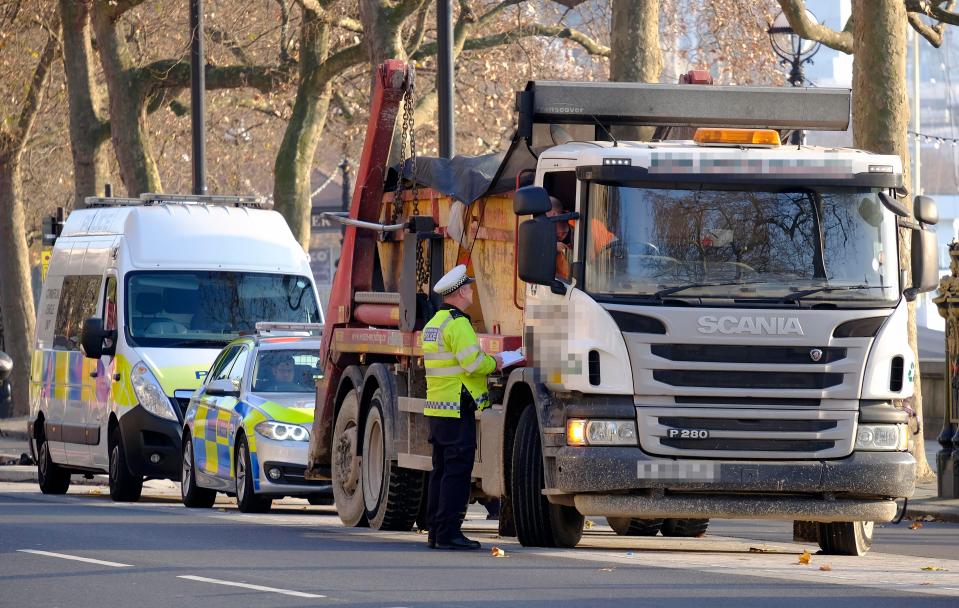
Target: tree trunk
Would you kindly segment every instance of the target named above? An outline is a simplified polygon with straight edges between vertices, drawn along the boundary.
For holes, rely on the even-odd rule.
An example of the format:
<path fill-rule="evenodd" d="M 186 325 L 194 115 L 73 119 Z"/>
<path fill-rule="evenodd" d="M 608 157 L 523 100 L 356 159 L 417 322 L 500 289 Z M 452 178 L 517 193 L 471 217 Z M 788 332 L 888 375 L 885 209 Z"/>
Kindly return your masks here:
<path fill-rule="evenodd" d="M 0 241 L 0 258 L 3 262 L 3 270 L 0 274 L 0 300 L 6 352 L 13 358 L 14 366 L 11 381 L 13 389 L 13 416 L 25 416 L 29 410 L 29 389 L 32 341 L 34 335 L 35 317 L 28 248 L 25 236 L 25 213 L 20 185 L 19 154 L 0 159 Z"/>
<path fill-rule="evenodd" d="M 908 22 L 905 7 L 901 0 L 853 0 L 854 29 L 853 34 L 855 52 L 853 66 L 853 125 L 854 145 L 858 148 L 881 154 L 896 154 L 902 159 L 905 185 L 910 185 L 910 157 L 908 143 L 908 133 L 910 114 L 907 91 L 906 68 Z M 927 479 L 933 476 L 925 455 L 923 436 L 919 434 L 913 437 L 909 450 L 917 460 L 917 479 Z M 918 360 L 915 301 L 908 304 L 909 317 L 908 332 L 909 345 Z M 908 271 L 910 267 L 910 236 L 908 231 L 900 231 L 899 263 Z M 919 420 L 923 421 L 920 375 L 916 368 L 913 405 Z M 911 201 L 907 200 L 905 206 L 911 211 Z"/>
<path fill-rule="evenodd" d="M 659 82 L 663 66 L 663 61 L 659 35 L 660 0 L 646 0 L 637 3 L 630 0 L 612 0 L 610 75 L 610 80 L 620 82 L 643 82 L 652 83 Z M 654 129 L 646 127 L 619 126 L 613 129 L 615 136 L 630 140 L 647 140 L 652 137 Z"/>
<path fill-rule="evenodd" d="M 104 122 L 98 115 L 97 111 L 100 106 L 99 92 L 93 77 L 93 53 L 91 41 L 90 11 L 92 0 L 59 0 L 59 8 L 62 18 L 64 65 L 68 88 L 71 147 L 74 171 L 75 208 L 83 207 L 85 196 L 94 196 L 99 192 L 106 173 L 100 152 L 103 143 L 109 133 Z"/>
<path fill-rule="evenodd" d="M 326 121 L 331 94 L 331 80 L 320 68 L 329 55 L 329 26 L 314 12 L 304 8 L 304 16 L 300 38 L 300 78 L 293 110 L 275 161 L 274 174 L 274 199 L 276 208 L 286 219 L 294 235 L 304 249 L 308 249 L 310 239 L 311 187 L 311 176 L 315 152 Z"/>
<path fill-rule="evenodd" d="M 137 197 L 144 192 L 162 192 L 162 186 L 157 166 L 148 149 L 148 140 L 144 128 L 145 106 L 143 102 L 144 84 L 132 67 L 132 62 L 125 42 L 117 30 L 118 10 L 110 3 L 100 1 L 93 5 L 92 20 L 101 62 L 107 82 L 108 89 L 111 136 L 122 180 L 129 196 Z"/>

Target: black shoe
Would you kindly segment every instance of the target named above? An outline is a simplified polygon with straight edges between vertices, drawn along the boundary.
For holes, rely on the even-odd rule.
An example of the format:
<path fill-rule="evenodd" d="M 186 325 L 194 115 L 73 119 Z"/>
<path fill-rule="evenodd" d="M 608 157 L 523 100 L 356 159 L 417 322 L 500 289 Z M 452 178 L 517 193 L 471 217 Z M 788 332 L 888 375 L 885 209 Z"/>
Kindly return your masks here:
<path fill-rule="evenodd" d="M 448 541 L 437 541 L 433 548 L 443 550 L 477 550 L 481 548 L 481 544 L 477 541 L 471 540 L 463 536 L 461 536 Z"/>
<path fill-rule="evenodd" d="M 428 540 L 427 544 L 428 548 L 433 549 L 437 546 L 436 545 L 435 534 L 433 530 L 428 530 Z"/>

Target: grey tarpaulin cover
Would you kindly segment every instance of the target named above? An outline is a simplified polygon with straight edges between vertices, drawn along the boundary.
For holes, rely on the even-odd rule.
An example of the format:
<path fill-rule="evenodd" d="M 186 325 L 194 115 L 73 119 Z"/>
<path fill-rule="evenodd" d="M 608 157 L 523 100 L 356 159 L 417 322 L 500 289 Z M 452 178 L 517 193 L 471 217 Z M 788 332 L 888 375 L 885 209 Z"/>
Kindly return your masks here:
<path fill-rule="evenodd" d="M 516 186 L 516 176 L 526 170 L 535 170 L 537 160 L 527 148 L 524 141 L 514 140 L 508 151 L 478 156 L 456 156 L 451 159 L 431 157 L 417 157 L 417 181 L 421 187 L 427 187 L 460 201 L 467 205 L 485 196 L 513 191 Z M 390 174 L 387 180 L 386 191 L 396 190 L 396 177 L 401 168 L 401 163 L 390 169 Z M 410 163 L 408 159 L 402 165 L 404 179 L 412 180 Z M 529 173 L 528 178 L 520 185 L 525 185 L 532 182 L 533 173 Z"/>

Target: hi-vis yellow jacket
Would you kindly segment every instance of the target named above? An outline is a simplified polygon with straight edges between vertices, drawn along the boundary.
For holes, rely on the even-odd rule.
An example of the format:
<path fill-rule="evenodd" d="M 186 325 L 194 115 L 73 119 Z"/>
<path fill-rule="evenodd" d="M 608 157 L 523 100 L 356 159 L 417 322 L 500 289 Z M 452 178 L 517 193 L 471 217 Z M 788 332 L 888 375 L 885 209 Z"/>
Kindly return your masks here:
<path fill-rule="evenodd" d="M 442 309 L 426 324 L 421 335 L 427 386 L 427 403 L 423 413 L 428 416 L 459 418 L 461 389 L 465 386 L 480 411 L 490 406 L 486 376 L 496 368 L 495 359 L 482 351 L 468 316 L 454 307 L 448 306 Z"/>

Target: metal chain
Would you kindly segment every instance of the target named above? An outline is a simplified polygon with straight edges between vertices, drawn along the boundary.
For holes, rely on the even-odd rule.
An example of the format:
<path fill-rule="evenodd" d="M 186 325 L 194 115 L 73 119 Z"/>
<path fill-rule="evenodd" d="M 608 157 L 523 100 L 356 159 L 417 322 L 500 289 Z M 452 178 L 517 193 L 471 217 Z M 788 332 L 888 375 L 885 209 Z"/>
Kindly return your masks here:
<path fill-rule="evenodd" d="M 420 214 L 419 207 L 418 177 L 417 166 L 417 150 L 414 119 L 415 95 L 415 71 L 411 65 L 410 70 L 410 80 L 404 104 L 403 129 L 403 138 L 409 137 L 409 156 L 412 196 L 413 201 L 411 215 L 416 216 Z M 426 243 L 422 241 L 417 243 L 416 260 L 416 273 L 417 291 L 428 291 L 429 279 L 429 264 L 425 254 Z"/>

